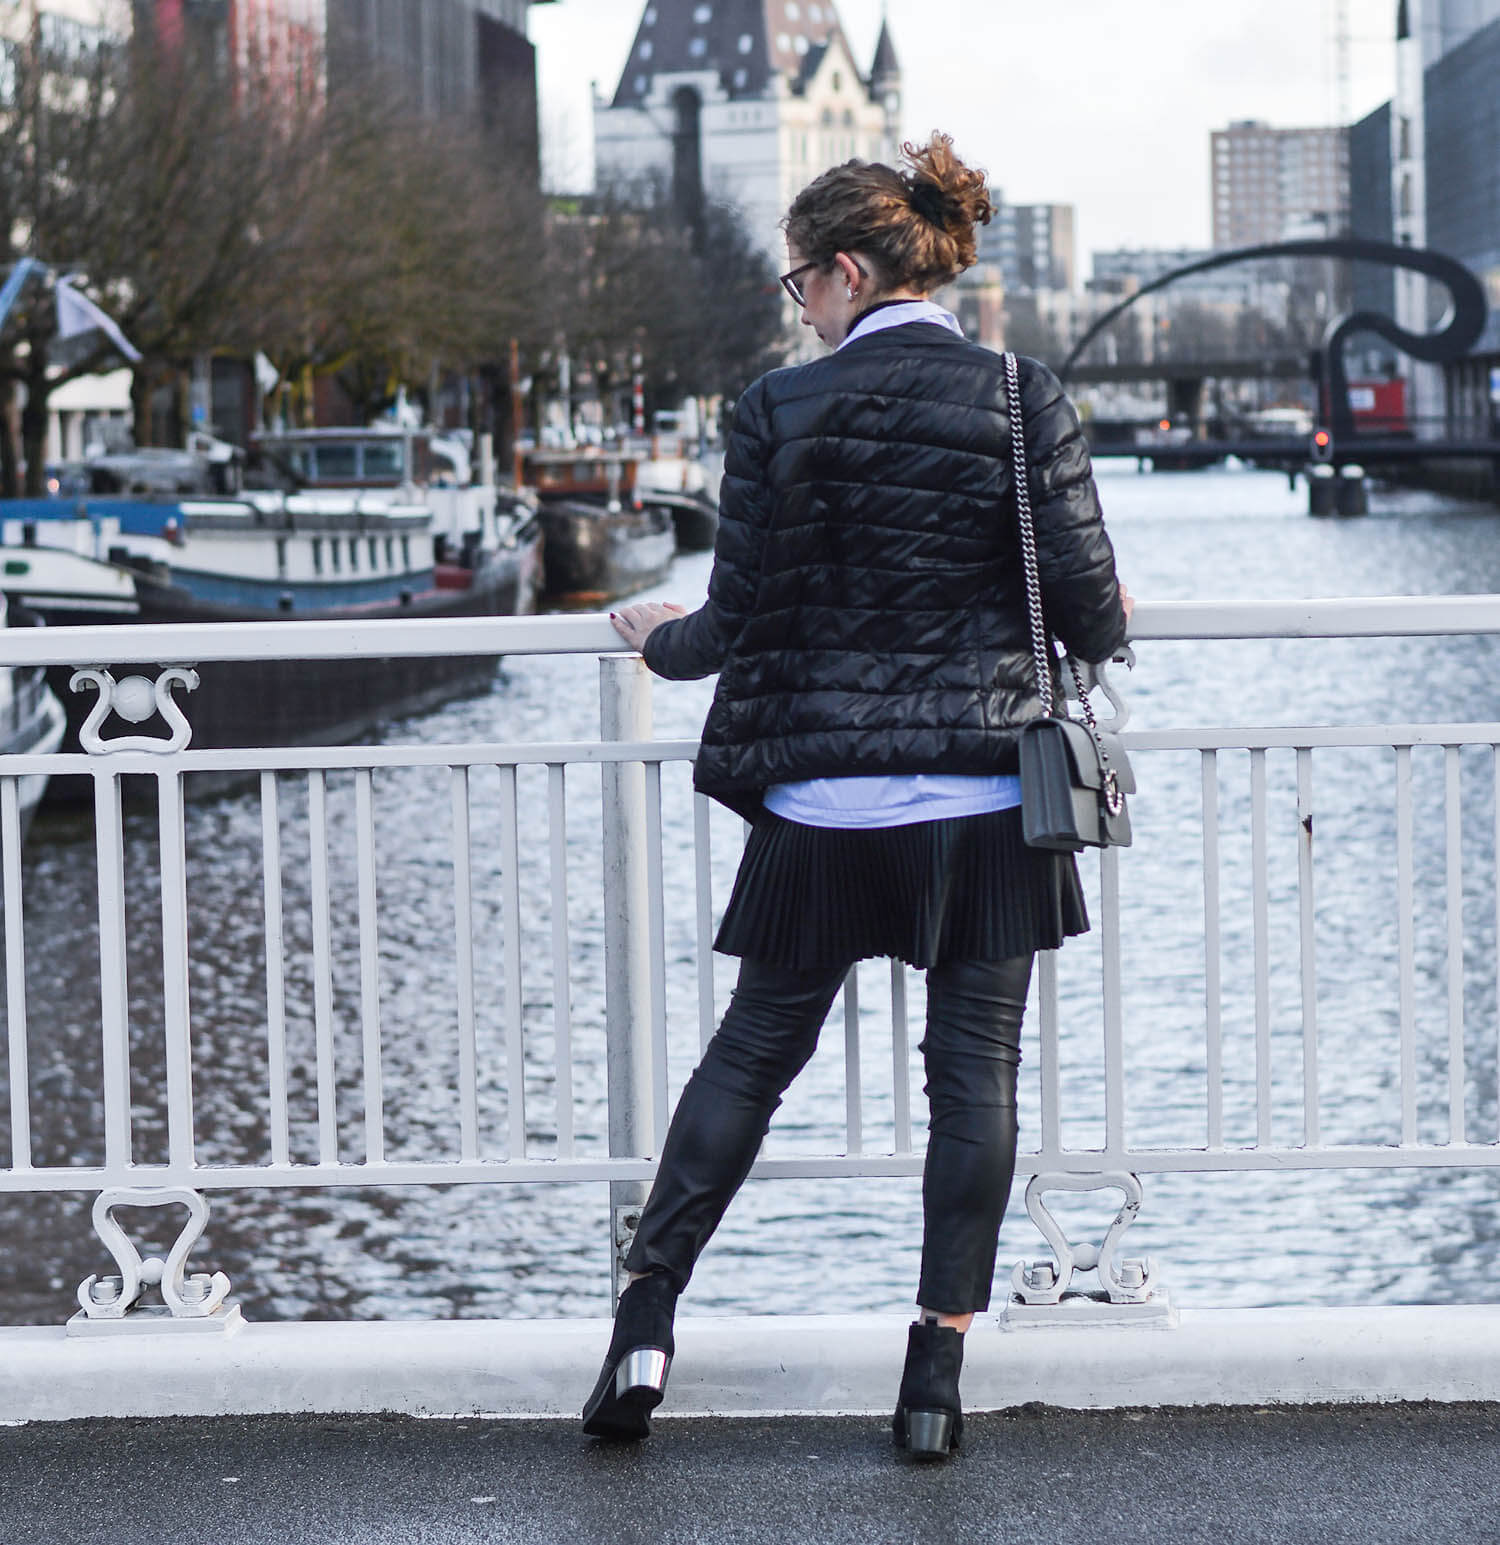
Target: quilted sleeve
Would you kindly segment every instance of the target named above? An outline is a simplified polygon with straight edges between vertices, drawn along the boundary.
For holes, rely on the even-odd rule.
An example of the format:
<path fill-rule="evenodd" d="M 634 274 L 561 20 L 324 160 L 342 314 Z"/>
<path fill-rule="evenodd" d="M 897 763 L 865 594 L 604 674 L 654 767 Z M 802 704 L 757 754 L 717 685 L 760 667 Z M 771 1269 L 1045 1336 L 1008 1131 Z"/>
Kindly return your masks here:
<path fill-rule="evenodd" d="M 1120 596 L 1113 547 L 1105 530 L 1089 454 L 1076 411 L 1053 373 L 1038 361 L 1020 360 L 1023 416 L 1044 615 L 1049 628 L 1075 657 L 1092 662 L 1108 660 L 1126 639 L 1126 621 Z"/>
<path fill-rule="evenodd" d="M 766 473 L 770 447 L 762 383 L 758 380 L 738 400 L 728 436 L 724 476 L 720 494 L 720 519 L 706 603 L 695 612 L 657 627 L 648 637 L 642 654 L 652 672 L 669 679 L 695 679 L 718 672 L 755 602 L 770 511 L 770 496 Z"/>

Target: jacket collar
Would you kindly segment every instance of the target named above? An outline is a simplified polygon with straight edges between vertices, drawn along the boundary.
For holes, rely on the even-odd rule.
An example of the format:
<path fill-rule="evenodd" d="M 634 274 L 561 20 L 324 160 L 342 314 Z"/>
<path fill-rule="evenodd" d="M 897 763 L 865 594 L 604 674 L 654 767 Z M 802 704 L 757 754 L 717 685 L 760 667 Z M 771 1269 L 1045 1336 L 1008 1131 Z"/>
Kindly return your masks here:
<path fill-rule="evenodd" d="M 916 322 L 930 323 L 942 326 L 960 337 L 964 336 L 962 328 L 955 316 L 949 311 L 930 300 L 886 302 L 872 307 L 858 318 L 838 349 L 846 347 L 852 342 L 880 331 Z"/>

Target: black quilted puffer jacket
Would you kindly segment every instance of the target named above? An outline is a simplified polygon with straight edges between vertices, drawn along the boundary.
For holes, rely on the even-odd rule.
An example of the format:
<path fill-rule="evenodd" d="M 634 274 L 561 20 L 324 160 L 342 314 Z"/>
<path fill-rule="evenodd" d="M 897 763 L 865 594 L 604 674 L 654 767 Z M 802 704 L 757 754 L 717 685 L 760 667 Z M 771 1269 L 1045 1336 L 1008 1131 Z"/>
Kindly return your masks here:
<path fill-rule="evenodd" d="M 653 672 L 677 680 L 720 674 L 696 764 L 695 785 L 743 814 L 753 814 L 767 785 L 818 777 L 927 772 L 983 774 L 1016 770 L 1018 726 L 1041 713 L 1030 644 L 1013 485 L 1002 357 L 931 323 L 915 322 L 869 334 L 818 361 L 769 373 L 750 386 L 737 405 L 728 441 L 719 533 L 706 605 L 652 631 L 643 653 Z M 1105 660 L 1124 640 L 1126 628 L 1113 559 L 1076 413 L 1052 373 L 1035 361 L 1021 359 L 1022 404 L 1045 617 L 1052 632 L 1080 659 Z"/>

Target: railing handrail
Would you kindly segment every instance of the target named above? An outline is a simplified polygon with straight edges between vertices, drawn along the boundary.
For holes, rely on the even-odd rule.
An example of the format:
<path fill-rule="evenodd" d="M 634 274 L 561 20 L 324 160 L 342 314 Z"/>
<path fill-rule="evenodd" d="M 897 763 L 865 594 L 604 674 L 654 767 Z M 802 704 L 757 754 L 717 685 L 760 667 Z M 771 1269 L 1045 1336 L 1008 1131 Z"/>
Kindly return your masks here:
<path fill-rule="evenodd" d="M 189 663 L 264 659 L 270 656 L 316 660 L 369 657 L 412 658 L 475 654 L 602 654 L 622 652 L 624 645 L 604 614 L 509 617 L 335 621 L 285 620 L 212 624 L 126 624 L 88 627 L 0 629 L 0 665 L 60 665 Z M 1451 596 L 1387 596 L 1237 601 L 1139 601 L 1129 635 L 1130 642 L 1299 638 L 1447 636 L 1500 633 L 1500 594 Z"/>

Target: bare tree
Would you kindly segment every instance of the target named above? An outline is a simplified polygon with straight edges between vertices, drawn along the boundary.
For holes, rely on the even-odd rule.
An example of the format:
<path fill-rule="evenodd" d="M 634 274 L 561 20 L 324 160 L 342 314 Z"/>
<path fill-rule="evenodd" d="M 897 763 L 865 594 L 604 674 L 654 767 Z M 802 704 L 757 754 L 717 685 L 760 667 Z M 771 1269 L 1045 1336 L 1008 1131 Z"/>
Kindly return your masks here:
<path fill-rule="evenodd" d="M 64 50 L 46 43 L 36 27 L 25 45 L 7 50 L 0 73 L 0 260 L 8 268 L 23 256 L 44 256 L 54 265 L 76 263 L 85 258 L 78 243 L 99 217 L 104 184 L 101 171 L 109 146 L 117 61 L 111 48 L 100 46 Z M 9 410 L 18 383 L 26 392 L 20 423 L 26 492 L 38 495 L 43 489 L 48 394 L 57 384 L 97 368 L 107 353 L 102 348 L 59 373 L 49 373 L 50 346 L 56 331 L 52 294 L 43 274 L 22 294 L 0 339 L 0 439 L 10 441 Z M 13 443 L 0 456 L 5 495 L 15 496 L 19 466 Z"/>

